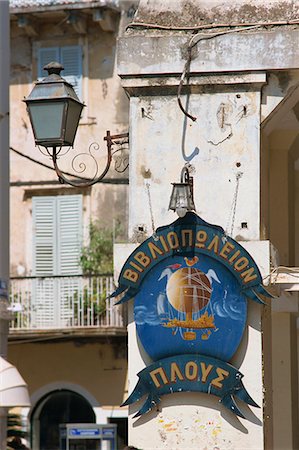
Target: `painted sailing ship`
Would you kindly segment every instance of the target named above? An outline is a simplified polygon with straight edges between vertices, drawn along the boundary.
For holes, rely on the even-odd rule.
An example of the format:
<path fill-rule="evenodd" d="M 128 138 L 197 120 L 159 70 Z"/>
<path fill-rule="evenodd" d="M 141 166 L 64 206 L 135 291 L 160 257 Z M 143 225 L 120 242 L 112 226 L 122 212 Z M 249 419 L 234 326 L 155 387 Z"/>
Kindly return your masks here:
<path fill-rule="evenodd" d="M 166 292 L 168 300 L 173 309 L 168 308 L 168 318 L 164 321 L 163 326 L 172 329 L 174 335 L 180 329 L 183 340 L 195 340 L 197 336 L 196 330 L 200 331 L 201 339 L 205 340 L 209 338 L 211 331 L 216 329 L 212 307 L 210 302 L 212 291 L 212 279 L 219 281 L 215 271 L 211 270 L 206 274 L 194 266 L 198 262 L 198 258 L 196 257 L 191 259 L 185 258 L 187 267 L 180 268 L 171 274 L 168 278 L 166 288 Z M 176 311 L 175 315 L 172 311 Z"/>

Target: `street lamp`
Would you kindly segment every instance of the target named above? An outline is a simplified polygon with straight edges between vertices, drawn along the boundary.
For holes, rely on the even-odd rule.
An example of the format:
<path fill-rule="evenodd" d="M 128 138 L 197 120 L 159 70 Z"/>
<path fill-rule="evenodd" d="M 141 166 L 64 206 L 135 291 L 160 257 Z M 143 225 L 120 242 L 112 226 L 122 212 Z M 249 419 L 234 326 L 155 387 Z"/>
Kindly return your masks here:
<path fill-rule="evenodd" d="M 128 133 L 125 133 L 112 136 L 109 130 L 104 138 L 107 144 L 107 160 L 106 165 L 102 173 L 91 180 L 85 180 L 80 177 L 80 181 L 71 180 L 66 178 L 63 172 L 58 168 L 58 159 L 66 153 L 60 153 L 63 147 L 73 147 L 74 142 L 82 110 L 85 106 L 78 98 L 71 84 L 61 77 L 60 72 L 64 69 L 62 65 L 56 62 L 51 62 L 43 68 L 48 71 L 48 76 L 41 81 L 37 81 L 32 91 L 24 101 L 26 103 L 28 112 L 34 135 L 35 143 L 38 147 L 44 147 L 51 158 L 57 175 L 60 182 L 82 187 L 91 186 L 104 178 L 110 167 L 112 160 L 112 146 L 117 144 L 121 145 L 128 142 Z M 97 164 L 94 157 L 91 153 L 92 148 L 98 149 L 100 145 L 93 143 L 89 148 L 89 154 Z M 80 166 L 82 173 L 87 168 L 82 162 Z"/>
<path fill-rule="evenodd" d="M 181 172 L 181 183 L 172 183 L 173 187 L 169 205 L 169 210 L 173 210 L 177 213 L 179 217 L 184 217 L 188 211 L 195 210 L 195 206 L 193 196 L 193 177 L 190 177 L 188 167 L 184 166 Z"/>

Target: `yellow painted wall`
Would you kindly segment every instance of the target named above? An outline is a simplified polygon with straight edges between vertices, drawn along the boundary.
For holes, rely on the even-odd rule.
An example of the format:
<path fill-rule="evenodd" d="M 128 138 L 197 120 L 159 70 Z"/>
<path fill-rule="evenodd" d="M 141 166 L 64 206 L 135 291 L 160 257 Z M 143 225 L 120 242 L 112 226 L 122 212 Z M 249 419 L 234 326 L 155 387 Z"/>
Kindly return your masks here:
<path fill-rule="evenodd" d="M 71 342 L 36 343 L 26 344 L 10 344 L 8 358 L 10 362 L 16 366 L 28 384 L 30 395 L 50 384 L 59 382 L 76 384 L 87 390 L 98 402 L 101 407 L 110 406 L 119 407 L 126 397 L 127 388 L 126 383 L 127 372 L 126 349 L 125 342 L 113 345 L 105 343 L 93 342 L 84 343 L 81 339 Z"/>

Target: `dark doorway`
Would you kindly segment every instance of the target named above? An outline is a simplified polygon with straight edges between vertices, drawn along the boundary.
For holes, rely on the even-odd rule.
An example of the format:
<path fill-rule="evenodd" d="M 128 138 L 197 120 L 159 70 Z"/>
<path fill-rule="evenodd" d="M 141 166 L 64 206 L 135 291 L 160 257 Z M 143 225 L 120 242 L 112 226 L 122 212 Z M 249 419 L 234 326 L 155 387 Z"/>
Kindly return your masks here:
<path fill-rule="evenodd" d="M 59 450 L 59 425 L 67 423 L 95 423 L 95 415 L 93 409 L 85 398 L 74 392 L 66 390 L 61 390 L 52 393 L 44 399 L 42 401 L 42 407 L 38 406 L 32 416 L 35 423 L 39 421 L 39 450 Z"/>
<path fill-rule="evenodd" d="M 128 445 L 128 419 L 126 418 L 109 418 L 109 423 L 116 424 L 117 426 L 117 449 L 121 449 Z"/>

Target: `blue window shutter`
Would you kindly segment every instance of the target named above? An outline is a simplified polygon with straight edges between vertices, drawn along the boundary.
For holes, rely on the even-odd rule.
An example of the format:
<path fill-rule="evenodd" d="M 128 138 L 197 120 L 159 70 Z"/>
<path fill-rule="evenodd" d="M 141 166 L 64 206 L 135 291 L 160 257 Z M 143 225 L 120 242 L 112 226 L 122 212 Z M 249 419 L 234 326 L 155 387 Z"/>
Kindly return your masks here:
<path fill-rule="evenodd" d="M 61 56 L 61 62 L 64 68 L 62 75 L 69 83 L 73 85 L 75 91 L 79 98 L 82 99 L 82 79 L 83 75 L 82 64 L 82 50 L 81 46 L 66 46 L 60 48 Z"/>
<path fill-rule="evenodd" d="M 43 67 L 49 63 L 55 61 L 60 62 L 59 48 L 57 47 L 47 47 L 45 48 L 39 48 L 38 53 L 38 79 L 41 79 L 47 76 L 48 74 L 44 69 L 43 71 Z"/>
<path fill-rule="evenodd" d="M 59 62 L 63 65 L 64 69 L 61 74 L 66 81 L 73 85 L 75 92 L 82 101 L 82 81 L 83 77 L 82 58 L 82 46 L 65 46 L 63 47 L 46 47 L 38 49 L 38 79 L 41 79 L 47 76 L 47 72 L 42 68 L 50 62 L 55 61 Z"/>

